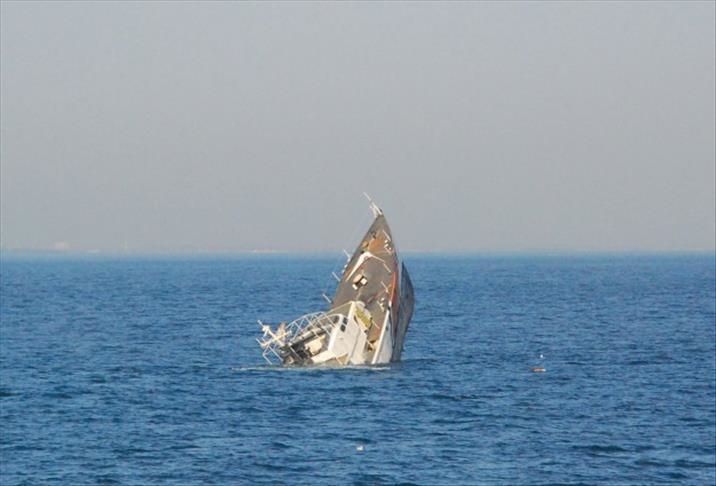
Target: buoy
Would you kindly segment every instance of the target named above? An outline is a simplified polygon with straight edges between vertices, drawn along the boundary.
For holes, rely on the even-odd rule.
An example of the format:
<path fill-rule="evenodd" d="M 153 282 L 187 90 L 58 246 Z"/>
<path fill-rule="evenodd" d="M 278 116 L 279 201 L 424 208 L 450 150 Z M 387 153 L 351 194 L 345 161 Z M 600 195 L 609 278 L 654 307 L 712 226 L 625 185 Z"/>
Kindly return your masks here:
<path fill-rule="evenodd" d="M 364 450 L 364 446 L 362 445 L 358 445 L 356 448 L 357 451 L 359 452 L 363 452 Z"/>

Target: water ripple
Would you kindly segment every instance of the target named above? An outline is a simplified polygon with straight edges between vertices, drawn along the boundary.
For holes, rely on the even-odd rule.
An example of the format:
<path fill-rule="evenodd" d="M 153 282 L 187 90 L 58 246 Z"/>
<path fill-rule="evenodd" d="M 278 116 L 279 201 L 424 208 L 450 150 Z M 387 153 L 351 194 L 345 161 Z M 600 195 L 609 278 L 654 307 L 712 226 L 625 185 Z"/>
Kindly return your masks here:
<path fill-rule="evenodd" d="M 315 258 L 16 261 L 0 265 L 0 483 L 7 484 L 354 484 L 358 485 L 715 484 L 716 468 L 716 282 L 713 257 L 414 257 L 409 264 L 419 300 L 401 364 L 341 369 L 328 367 L 286 368 L 263 364 L 256 342 L 256 317 L 276 322 L 316 308 L 333 262 Z"/>

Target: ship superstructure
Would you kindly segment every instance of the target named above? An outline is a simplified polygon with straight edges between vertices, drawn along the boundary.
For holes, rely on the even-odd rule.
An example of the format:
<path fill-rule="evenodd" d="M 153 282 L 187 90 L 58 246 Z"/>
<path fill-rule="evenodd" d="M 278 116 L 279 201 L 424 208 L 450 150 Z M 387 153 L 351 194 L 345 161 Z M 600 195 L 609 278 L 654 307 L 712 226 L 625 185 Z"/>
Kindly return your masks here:
<path fill-rule="evenodd" d="M 264 334 L 258 341 L 265 359 L 271 364 L 298 365 L 324 364 L 329 365 L 349 365 L 382 364 L 400 360 L 405 337 L 413 311 L 414 303 L 413 287 L 407 270 L 399 259 L 390 229 L 382 210 L 371 201 L 374 220 L 353 254 L 349 257 L 328 310 L 304 315 L 289 323 L 281 323 L 274 329 L 260 322 Z"/>

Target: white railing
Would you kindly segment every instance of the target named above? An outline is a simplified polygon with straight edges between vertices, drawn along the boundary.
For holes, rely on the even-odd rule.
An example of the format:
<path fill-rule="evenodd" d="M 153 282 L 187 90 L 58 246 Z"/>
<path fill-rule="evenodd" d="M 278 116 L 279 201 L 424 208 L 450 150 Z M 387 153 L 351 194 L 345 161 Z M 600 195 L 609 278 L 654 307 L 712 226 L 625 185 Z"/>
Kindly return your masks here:
<path fill-rule="evenodd" d="M 329 334 L 337 323 L 339 323 L 344 316 L 343 314 L 331 314 L 329 315 L 324 312 L 316 312 L 301 316 L 285 326 L 279 325 L 275 332 L 269 326 L 259 322 L 264 333 L 261 339 L 256 339 L 263 351 L 262 354 L 265 360 L 270 364 L 276 364 L 273 358 L 278 358 L 279 364 L 282 363 L 286 353 L 281 353 L 280 350 L 304 334 L 308 334 L 306 338 L 311 337 L 310 334 L 316 337 L 322 332 Z"/>

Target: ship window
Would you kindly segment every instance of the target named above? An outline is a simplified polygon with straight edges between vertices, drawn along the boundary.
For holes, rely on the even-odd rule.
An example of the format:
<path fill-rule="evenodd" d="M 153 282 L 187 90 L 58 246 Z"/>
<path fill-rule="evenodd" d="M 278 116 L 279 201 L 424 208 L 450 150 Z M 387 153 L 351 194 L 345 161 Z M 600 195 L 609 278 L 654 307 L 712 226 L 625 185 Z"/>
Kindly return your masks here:
<path fill-rule="evenodd" d="M 362 274 L 358 274 L 353 280 L 353 287 L 356 289 L 360 288 L 366 284 L 368 280 L 366 276 Z"/>

